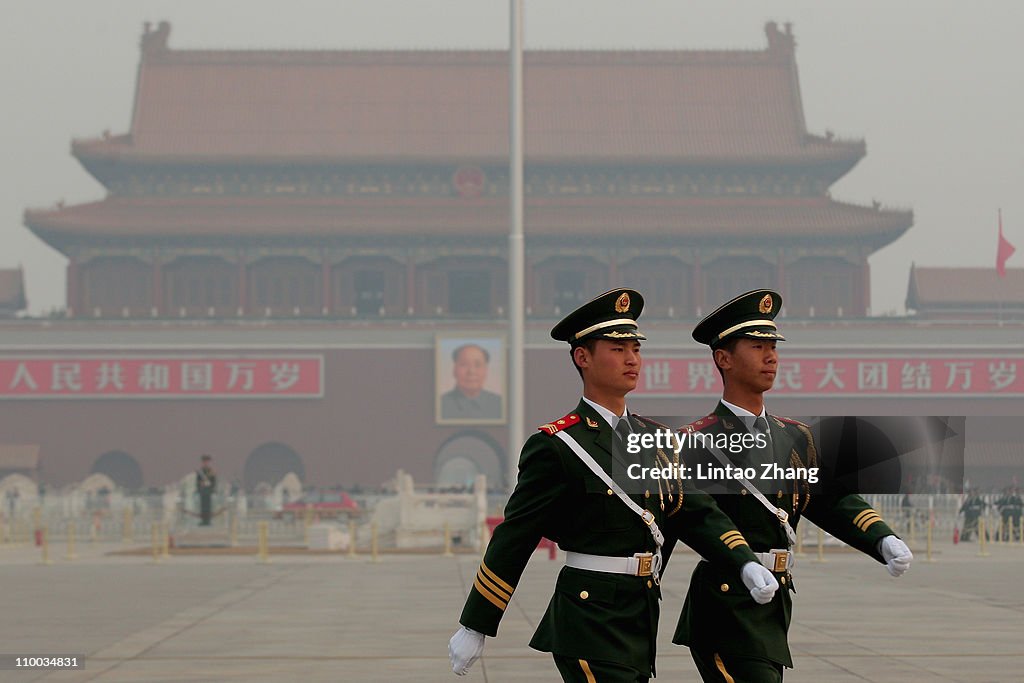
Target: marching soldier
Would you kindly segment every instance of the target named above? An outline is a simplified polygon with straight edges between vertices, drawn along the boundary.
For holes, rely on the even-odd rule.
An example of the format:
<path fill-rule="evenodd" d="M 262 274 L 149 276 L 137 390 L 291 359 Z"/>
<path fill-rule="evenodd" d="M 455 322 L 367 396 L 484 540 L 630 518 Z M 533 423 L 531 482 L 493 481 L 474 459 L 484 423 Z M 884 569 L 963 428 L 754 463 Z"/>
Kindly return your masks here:
<path fill-rule="evenodd" d="M 708 556 L 695 567 L 673 642 L 687 646 L 705 682 L 781 683 L 784 667 L 793 667 L 787 637 L 792 605 L 792 546 L 799 517 L 804 516 L 839 539 L 884 564 L 892 576 L 899 576 L 908 568 L 912 557 L 910 550 L 860 496 L 810 492 L 810 469 L 819 465 L 812 435 L 806 424 L 766 413 L 763 395 L 774 383 L 778 360 L 776 342 L 784 340 L 773 321 L 782 306 L 781 296 L 771 290 L 757 290 L 741 295 L 717 309 L 698 324 L 693 333 L 694 340 L 709 345 L 724 383 L 724 395 L 713 413 L 684 428 L 688 433 L 727 434 L 747 433 L 758 446 L 727 454 L 712 447 L 707 455 L 714 464 L 753 467 L 759 478 L 766 464 L 776 463 L 779 467 L 807 475 L 787 486 L 767 488 L 765 479 L 729 481 L 737 490 L 713 495 L 722 511 L 729 515 L 765 567 L 771 570 L 782 586 L 779 596 L 763 609 L 751 610 L 729 586 L 735 569 Z"/>
<path fill-rule="evenodd" d="M 573 412 L 542 426 L 527 441 L 521 454 L 517 485 L 506 506 L 506 519 L 496 528 L 462 612 L 459 629 L 450 640 L 449 653 L 453 671 L 462 676 L 482 653 L 485 636 L 494 636 L 526 564 L 543 536 L 555 540 L 568 556 L 557 580 L 555 591 L 530 643 L 532 648 L 551 653 L 563 681 L 645 682 L 654 674 L 655 643 L 659 611 L 661 567 L 677 537 L 728 571 L 750 591 L 736 590 L 735 595 L 751 607 L 771 600 L 779 584 L 756 560 L 743 537 L 707 495 L 687 491 L 682 495 L 677 480 L 667 491 L 654 486 L 634 495 L 625 492 L 613 475 L 621 474 L 625 449 L 615 443 L 647 427 L 647 420 L 627 412 L 625 396 L 636 387 L 641 367 L 640 341 L 645 339 L 636 326 L 644 301 L 638 292 L 619 288 L 601 295 L 567 316 L 551 332 L 552 338 L 570 343 L 572 363 L 583 379 L 583 397 Z"/>
<path fill-rule="evenodd" d="M 196 472 L 196 487 L 200 502 L 200 526 L 210 526 L 212 514 L 212 499 L 216 486 L 216 475 L 211 464 L 212 460 L 212 456 L 205 454 L 201 456 L 201 466 Z"/>

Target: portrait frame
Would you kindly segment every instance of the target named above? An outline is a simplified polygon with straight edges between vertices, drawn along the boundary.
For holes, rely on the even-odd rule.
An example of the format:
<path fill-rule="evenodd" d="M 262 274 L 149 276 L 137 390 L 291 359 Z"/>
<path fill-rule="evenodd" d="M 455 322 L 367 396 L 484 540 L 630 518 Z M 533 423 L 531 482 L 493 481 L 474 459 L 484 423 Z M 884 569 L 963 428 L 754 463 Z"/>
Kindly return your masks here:
<path fill-rule="evenodd" d="M 435 335 L 435 422 L 439 425 L 504 425 L 507 421 L 507 340 L 505 334 L 482 333 L 447 333 Z M 467 397 L 463 389 L 480 391 L 475 397 Z M 459 364 L 459 380 L 455 373 Z M 460 357 L 460 362 L 455 359 L 456 351 Z"/>

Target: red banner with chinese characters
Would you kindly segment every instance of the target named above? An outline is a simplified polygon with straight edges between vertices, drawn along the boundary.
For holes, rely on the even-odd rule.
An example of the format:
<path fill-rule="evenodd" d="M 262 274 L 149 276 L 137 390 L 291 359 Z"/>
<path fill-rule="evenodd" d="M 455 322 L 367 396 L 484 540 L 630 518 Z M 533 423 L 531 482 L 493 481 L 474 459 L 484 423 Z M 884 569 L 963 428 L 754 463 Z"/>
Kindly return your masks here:
<path fill-rule="evenodd" d="M 38 399 L 91 398 L 125 399 L 160 398 L 246 399 L 251 398 L 317 398 L 323 396 L 323 355 L 216 356 L 212 355 L 179 356 L 163 355 L 30 356 L 0 357 L 0 399 Z"/>
<path fill-rule="evenodd" d="M 1024 354 L 1011 355 L 969 355 L 923 357 L 871 356 L 786 357 L 780 361 L 772 393 L 802 396 L 1024 396 Z M 632 395 L 650 397 L 721 396 L 721 379 L 710 357 L 700 359 L 645 355 L 640 381 Z"/>

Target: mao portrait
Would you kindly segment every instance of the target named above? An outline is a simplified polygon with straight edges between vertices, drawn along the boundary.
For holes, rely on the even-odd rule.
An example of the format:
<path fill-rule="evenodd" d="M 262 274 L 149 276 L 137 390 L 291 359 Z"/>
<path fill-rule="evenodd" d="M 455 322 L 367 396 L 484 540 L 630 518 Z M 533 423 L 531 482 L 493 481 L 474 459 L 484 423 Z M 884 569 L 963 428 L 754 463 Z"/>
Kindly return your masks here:
<path fill-rule="evenodd" d="M 505 377 L 504 340 L 499 337 L 438 337 L 436 345 L 436 419 L 439 424 L 502 424 L 505 420 L 504 381 Z"/>

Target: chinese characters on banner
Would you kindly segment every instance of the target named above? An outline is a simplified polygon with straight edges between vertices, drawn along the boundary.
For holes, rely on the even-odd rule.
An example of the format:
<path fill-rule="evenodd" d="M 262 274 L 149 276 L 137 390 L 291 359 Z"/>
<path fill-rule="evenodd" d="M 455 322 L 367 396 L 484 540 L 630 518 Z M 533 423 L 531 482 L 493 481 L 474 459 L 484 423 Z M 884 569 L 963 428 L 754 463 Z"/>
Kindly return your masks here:
<path fill-rule="evenodd" d="M 232 357 L 209 356 L 26 356 L 0 357 L 0 399 L 57 398 L 218 398 L 222 399 L 267 398 L 315 398 L 323 396 L 323 355 L 244 356 Z"/>
<path fill-rule="evenodd" d="M 800 396 L 944 396 L 985 396 L 1024 395 L 1024 355 L 1006 356 L 924 357 L 787 357 L 779 363 L 772 393 Z M 666 357 L 645 357 L 640 381 L 633 396 L 721 396 L 721 379 L 710 357 L 698 359 Z"/>

